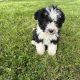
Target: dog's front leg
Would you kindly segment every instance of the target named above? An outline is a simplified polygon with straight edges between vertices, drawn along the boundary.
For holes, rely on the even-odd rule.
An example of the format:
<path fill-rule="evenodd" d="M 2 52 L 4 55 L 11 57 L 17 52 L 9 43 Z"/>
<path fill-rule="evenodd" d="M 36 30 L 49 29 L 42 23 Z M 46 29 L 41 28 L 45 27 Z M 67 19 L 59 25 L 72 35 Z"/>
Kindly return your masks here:
<path fill-rule="evenodd" d="M 38 43 L 37 42 L 36 47 L 37 53 L 40 55 L 44 54 L 45 48 L 45 47 L 42 42 Z"/>
<path fill-rule="evenodd" d="M 48 47 L 48 53 L 49 55 L 54 56 L 56 53 L 57 48 L 57 44 L 55 44 L 51 43 Z"/>

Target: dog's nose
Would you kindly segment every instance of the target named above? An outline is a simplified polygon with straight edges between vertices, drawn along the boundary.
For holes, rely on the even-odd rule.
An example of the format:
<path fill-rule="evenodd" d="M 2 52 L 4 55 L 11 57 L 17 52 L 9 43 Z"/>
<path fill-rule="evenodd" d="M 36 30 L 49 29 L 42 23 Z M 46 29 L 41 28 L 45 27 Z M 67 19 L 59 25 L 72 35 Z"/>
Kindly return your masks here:
<path fill-rule="evenodd" d="M 54 30 L 49 30 L 51 29 L 47 30 L 51 33 L 53 33 Z"/>

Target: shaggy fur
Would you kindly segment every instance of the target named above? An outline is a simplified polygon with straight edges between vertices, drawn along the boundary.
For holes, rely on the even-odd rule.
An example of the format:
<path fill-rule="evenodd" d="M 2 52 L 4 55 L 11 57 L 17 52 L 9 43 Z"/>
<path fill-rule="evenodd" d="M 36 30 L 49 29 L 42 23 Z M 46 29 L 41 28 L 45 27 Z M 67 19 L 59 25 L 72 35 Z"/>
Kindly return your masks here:
<path fill-rule="evenodd" d="M 58 8 L 54 6 L 50 6 L 46 8 L 43 8 L 35 12 L 34 16 L 35 20 L 39 21 L 38 22 L 37 26 L 33 31 L 33 33 L 32 44 L 36 46 L 37 53 L 41 55 L 44 54 L 45 50 L 48 50 L 48 54 L 52 56 L 55 54 L 56 54 L 57 46 L 58 40 L 59 42 L 60 30 L 61 29 L 63 22 L 64 24 L 65 18 L 64 13 Z"/>

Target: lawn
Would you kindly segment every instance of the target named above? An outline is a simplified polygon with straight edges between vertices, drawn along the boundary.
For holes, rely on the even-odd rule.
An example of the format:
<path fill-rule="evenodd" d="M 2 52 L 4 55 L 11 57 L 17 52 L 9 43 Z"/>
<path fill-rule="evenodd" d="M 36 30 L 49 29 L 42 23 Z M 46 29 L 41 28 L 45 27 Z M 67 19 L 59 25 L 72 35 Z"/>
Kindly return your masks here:
<path fill-rule="evenodd" d="M 26 1 L 22 0 L 1 0 L 0 3 L 0 80 L 80 80 L 80 12 L 79 14 L 80 8 L 80 0 L 24 0 Z M 56 55 L 52 57 L 50 56 L 46 53 L 42 56 L 38 55 L 37 54 L 34 46 L 31 45 L 32 32 L 32 28 L 35 27 L 36 27 L 36 22 L 34 19 L 34 13 L 36 10 L 47 6 L 52 4 L 57 5 L 58 5 L 58 7 L 62 9 L 65 14 L 66 19 L 61 31 L 60 41 L 59 41 L 57 54 Z"/>

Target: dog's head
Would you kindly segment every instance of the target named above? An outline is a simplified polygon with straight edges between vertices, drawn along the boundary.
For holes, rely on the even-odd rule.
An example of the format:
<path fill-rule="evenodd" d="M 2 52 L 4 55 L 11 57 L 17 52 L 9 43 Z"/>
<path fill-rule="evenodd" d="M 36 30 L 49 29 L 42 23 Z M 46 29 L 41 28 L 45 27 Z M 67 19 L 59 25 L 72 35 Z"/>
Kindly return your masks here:
<path fill-rule="evenodd" d="M 35 12 L 34 16 L 35 20 L 38 20 L 38 24 L 40 28 L 44 31 L 46 31 L 52 33 L 56 31 L 58 30 L 56 29 L 60 29 L 65 20 L 65 18 L 64 14 L 61 10 L 54 6 L 49 6 L 51 7 L 43 8 Z"/>

